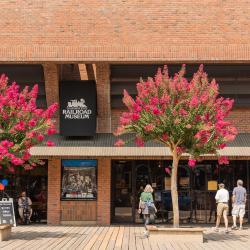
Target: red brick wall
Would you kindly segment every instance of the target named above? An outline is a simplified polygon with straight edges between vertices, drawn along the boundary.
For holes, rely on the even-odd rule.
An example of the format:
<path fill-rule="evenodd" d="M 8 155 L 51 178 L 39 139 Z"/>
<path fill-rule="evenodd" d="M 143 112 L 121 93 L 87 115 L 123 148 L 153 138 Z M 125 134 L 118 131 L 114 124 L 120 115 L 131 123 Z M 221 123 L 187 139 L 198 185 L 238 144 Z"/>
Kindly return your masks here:
<path fill-rule="evenodd" d="M 57 158 L 53 158 L 52 160 L 48 160 L 48 192 L 47 221 L 48 224 L 52 224 L 57 225 L 55 224 L 60 224 L 61 217 L 60 214 L 60 198 L 61 178 L 61 160 Z"/>
<path fill-rule="evenodd" d="M 239 133 L 250 133 L 250 108 L 236 108 L 238 109 L 234 109 L 230 115 L 229 118 L 237 128 Z"/>
<path fill-rule="evenodd" d="M 237 128 L 239 133 L 250 133 L 250 108 L 235 108 L 231 113 L 229 117 L 229 118 Z M 112 109 L 112 132 L 115 131 L 115 130 L 119 124 L 119 118 L 122 112 L 126 111 L 126 109 Z"/>
<path fill-rule="evenodd" d="M 205 1 L 183 0 L 176 1 L 152 0 L 101 1 L 97 0 L 85 1 L 79 0 L 49 1 L 51 0 L 38 1 L 24 0 L 21 5 L 19 0 L 0 0 L 0 7 L 2 15 L 0 23 L 2 33 L 0 55 L 1 60 L 6 61 L 36 60 L 45 61 L 91 61 L 95 60 L 102 61 L 140 61 L 145 60 L 150 61 L 187 60 L 208 60 L 212 61 L 221 60 L 249 60 L 250 56 L 249 43 L 250 36 L 249 27 L 249 19 L 250 6 L 248 0 L 237 1 L 236 5 L 234 0 L 220 1 L 213 0 Z M 12 17 L 18 14 L 18 18 Z"/>
<path fill-rule="evenodd" d="M 97 221 L 99 225 L 109 225 L 110 223 L 111 203 L 111 160 L 107 158 L 101 158 L 99 159 L 98 160 L 98 184 L 97 205 Z"/>

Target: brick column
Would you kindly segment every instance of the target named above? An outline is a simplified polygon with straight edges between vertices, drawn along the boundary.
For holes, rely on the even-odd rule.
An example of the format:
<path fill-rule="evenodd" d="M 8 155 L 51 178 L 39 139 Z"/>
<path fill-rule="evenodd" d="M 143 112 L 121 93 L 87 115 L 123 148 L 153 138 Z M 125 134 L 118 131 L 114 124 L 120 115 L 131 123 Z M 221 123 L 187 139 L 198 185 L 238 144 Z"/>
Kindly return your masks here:
<path fill-rule="evenodd" d="M 97 221 L 98 225 L 110 225 L 111 202 L 111 160 L 107 158 L 102 158 L 98 159 L 98 175 L 97 206 Z"/>
<path fill-rule="evenodd" d="M 48 106 L 55 102 L 59 103 L 59 67 L 57 64 L 53 63 L 45 63 L 44 65 L 43 63 L 44 73 L 45 84 L 46 98 L 47 104 Z M 56 123 L 56 124 L 59 128 L 59 112 L 57 111 L 55 115 Z"/>
<path fill-rule="evenodd" d="M 55 224 L 60 224 L 61 213 L 60 208 L 60 202 L 61 174 L 61 160 L 57 158 L 54 158 L 48 161 L 48 196 L 47 217 L 47 223 L 50 224 L 57 225 Z"/>
<path fill-rule="evenodd" d="M 97 108 L 98 112 L 97 121 L 97 132 L 100 133 L 110 133 L 111 131 L 111 111 L 110 90 L 110 65 L 107 63 L 97 63 L 96 66 L 96 73 L 97 95 Z"/>

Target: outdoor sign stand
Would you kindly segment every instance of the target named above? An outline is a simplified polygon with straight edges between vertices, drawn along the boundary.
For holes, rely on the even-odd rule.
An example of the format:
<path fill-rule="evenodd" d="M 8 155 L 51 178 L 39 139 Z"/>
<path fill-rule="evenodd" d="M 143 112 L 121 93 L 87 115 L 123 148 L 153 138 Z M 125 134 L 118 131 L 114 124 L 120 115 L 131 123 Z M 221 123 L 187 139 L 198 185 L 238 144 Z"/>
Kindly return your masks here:
<path fill-rule="evenodd" d="M 9 224 L 12 226 L 16 226 L 15 213 L 14 208 L 13 199 L 8 196 L 4 191 L 3 193 L 9 198 L 2 198 L 2 200 L 0 202 L 0 225 Z"/>

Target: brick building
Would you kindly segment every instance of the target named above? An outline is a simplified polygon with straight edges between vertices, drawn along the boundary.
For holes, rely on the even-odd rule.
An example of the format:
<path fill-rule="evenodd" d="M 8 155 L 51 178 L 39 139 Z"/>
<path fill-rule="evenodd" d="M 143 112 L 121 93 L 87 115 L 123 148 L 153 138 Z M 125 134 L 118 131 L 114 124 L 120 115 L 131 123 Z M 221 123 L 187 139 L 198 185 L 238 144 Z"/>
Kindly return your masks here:
<path fill-rule="evenodd" d="M 250 124 L 250 45 L 249 16 L 250 6 L 247 0 L 236 5 L 234 1 L 201 1 L 198 5 L 196 1 L 174 1 L 124 0 L 118 4 L 116 0 L 106 1 L 93 0 L 89 1 L 70 0 L 60 1 L 23 1 L 22 5 L 17 1 L 0 1 L 1 19 L 0 71 L 7 74 L 11 80 L 16 80 L 20 85 L 39 83 L 39 106 L 44 107 L 54 102 L 60 102 L 59 88 L 64 80 L 73 83 L 80 80 L 94 80 L 96 85 L 97 101 L 97 122 L 96 133 L 93 137 L 69 138 L 59 135 L 53 136 L 57 146 L 52 148 L 36 147 L 32 149 L 32 154 L 47 160 L 46 184 L 47 200 L 47 223 L 52 224 L 101 224 L 105 225 L 115 222 L 140 222 L 136 212 L 139 189 L 147 182 L 151 182 L 155 189 L 161 213 L 157 220 L 165 222 L 165 217 L 171 217 L 171 210 L 166 203 L 169 201 L 168 188 L 168 179 L 164 172 L 164 166 L 171 160 L 168 150 L 153 144 L 142 149 L 131 146 L 121 149 L 114 148 L 112 132 L 117 125 L 119 116 L 124 108 L 121 102 L 122 91 L 125 87 L 131 94 L 135 94 L 135 84 L 141 76 L 145 77 L 153 75 L 158 66 L 168 64 L 171 72 L 175 72 L 182 63 L 186 63 L 189 75 L 195 71 L 200 63 L 204 63 L 206 71 L 219 82 L 222 95 L 235 98 L 236 104 L 230 119 L 234 121 L 240 133 L 235 142 L 225 149 L 224 153 L 232 160 L 227 169 L 218 167 L 211 157 L 205 161 L 194 171 L 187 170 L 184 158 L 179 178 L 179 184 L 181 204 L 181 217 L 183 221 L 210 222 L 215 208 L 209 201 L 213 194 L 213 182 L 224 181 L 231 192 L 237 178 L 242 178 L 249 191 L 250 187 Z M 97 161 L 95 177 L 93 172 L 86 174 L 95 178 L 95 194 L 91 197 L 83 198 L 69 192 L 67 197 L 63 196 L 63 177 L 66 170 L 71 171 L 90 160 Z M 59 127 L 59 111 L 56 118 Z"/>

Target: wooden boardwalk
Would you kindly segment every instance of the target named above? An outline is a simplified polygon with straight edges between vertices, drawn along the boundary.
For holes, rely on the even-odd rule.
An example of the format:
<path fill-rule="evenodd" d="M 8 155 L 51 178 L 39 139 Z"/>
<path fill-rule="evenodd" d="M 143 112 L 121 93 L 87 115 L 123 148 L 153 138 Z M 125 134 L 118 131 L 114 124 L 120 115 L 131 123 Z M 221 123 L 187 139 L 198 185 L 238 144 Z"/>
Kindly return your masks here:
<path fill-rule="evenodd" d="M 22 249 L 56 250 L 59 249 L 87 249 L 109 249 L 122 250 L 126 249 L 137 250 L 159 250 L 174 249 L 181 250 L 216 249 L 220 250 L 231 249 L 250 249 L 250 228 L 240 231 L 232 231 L 228 234 L 224 234 L 223 227 L 220 232 L 215 234 L 211 228 L 206 228 L 205 235 L 206 240 L 204 244 L 188 243 L 177 243 L 171 242 L 153 241 L 149 238 L 142 237 L 144 228 L 140 226 L 118 226 L 100 227 L 94 226 L 90 227 L 50 226 L 43 225 L 45 226 L 20 226 L 12 229 L 12 236 L 10 240 L 2 242 L 0 242 L 0 250 L 15 249 L 15 250 Z"/>

